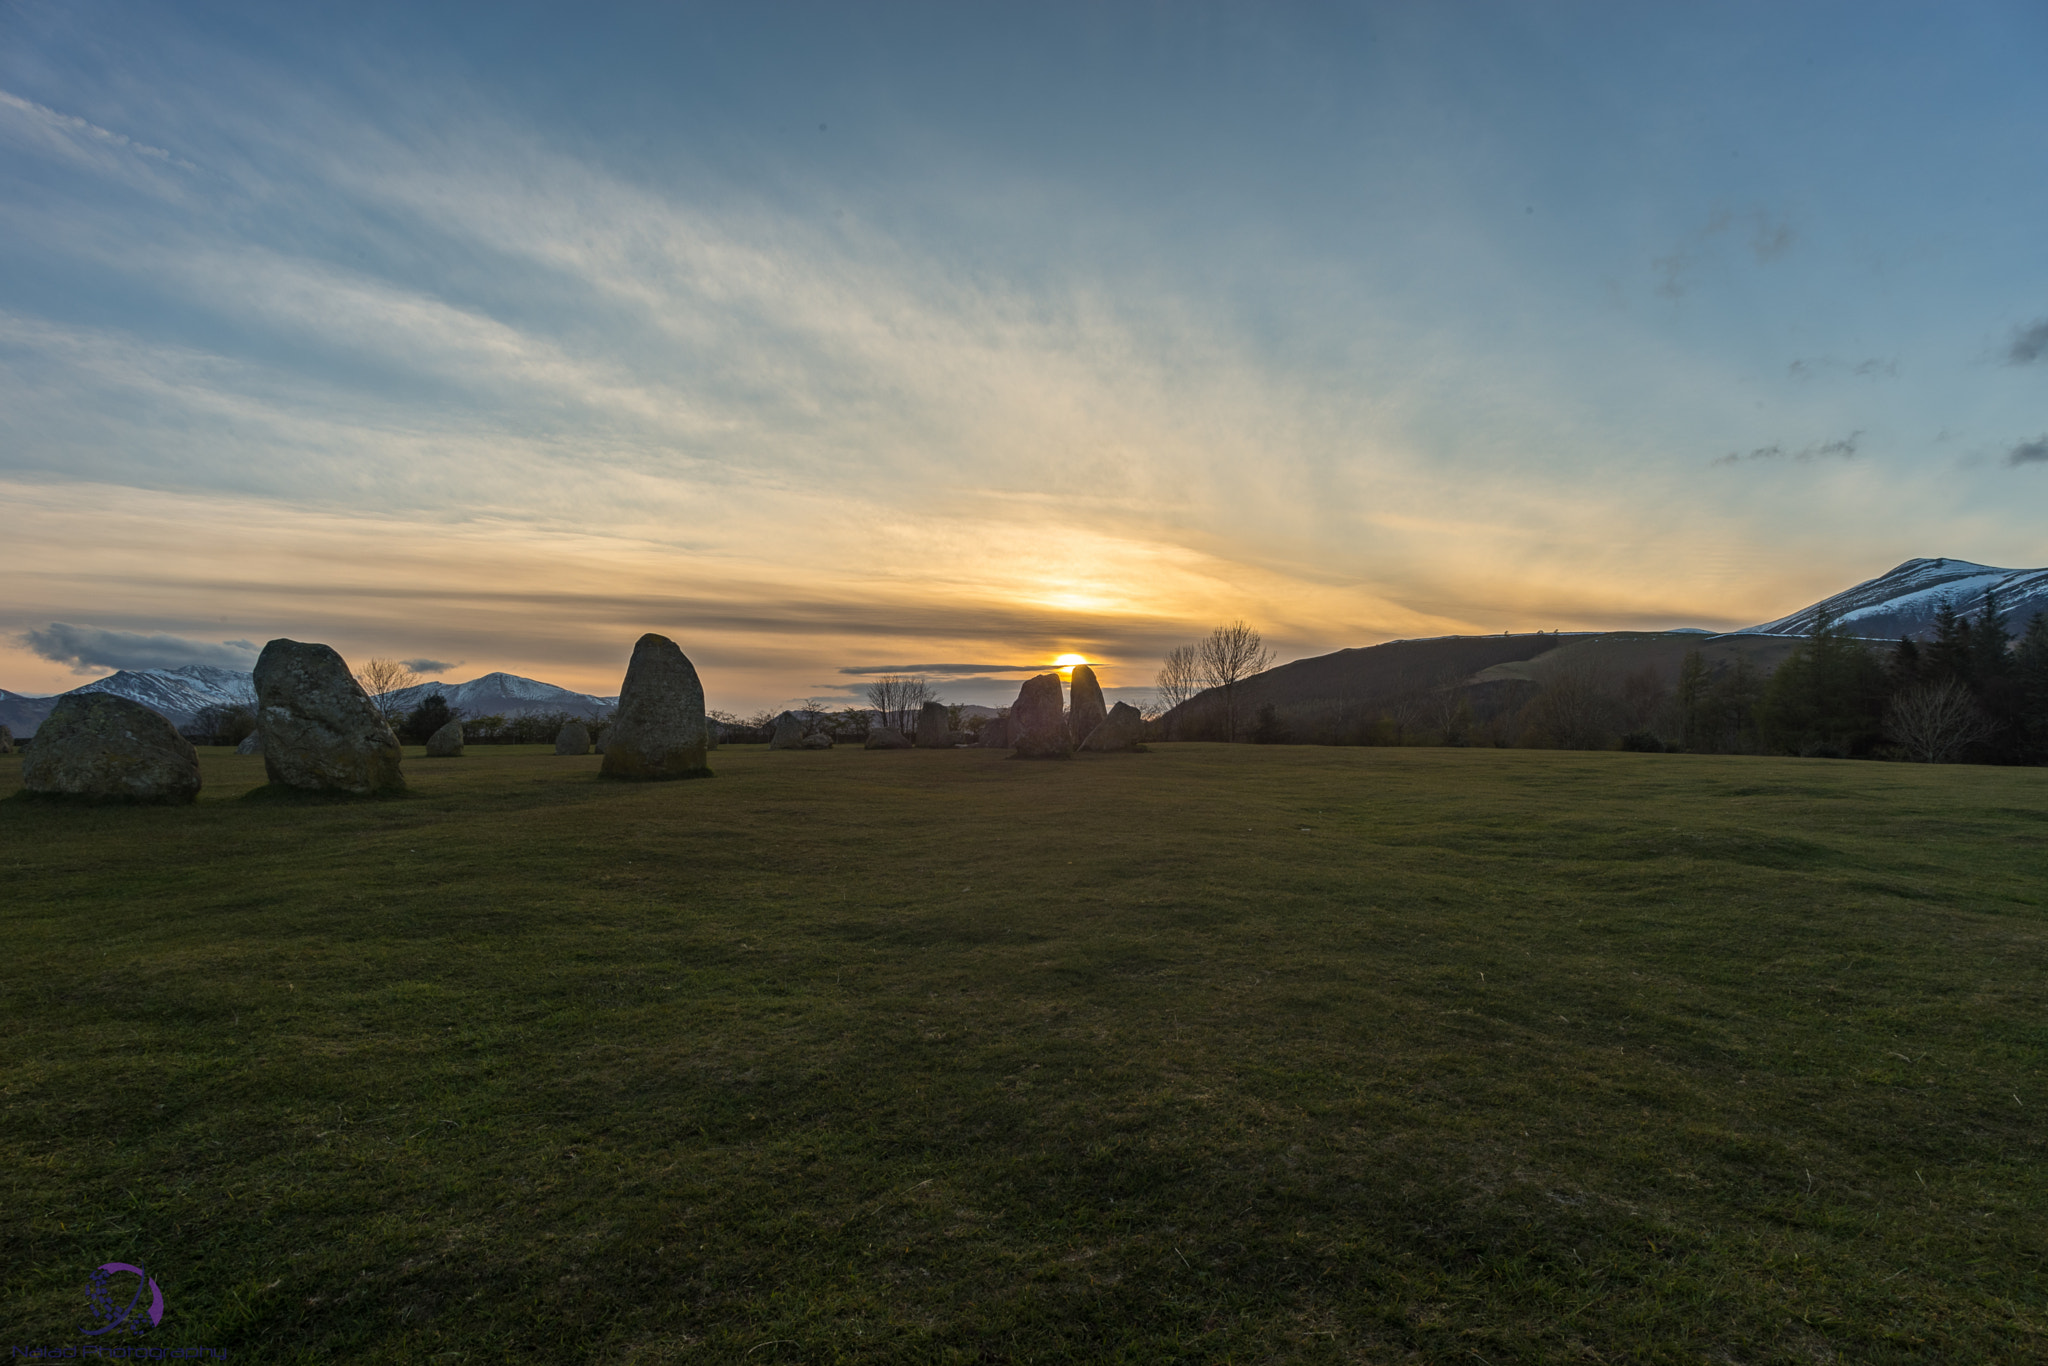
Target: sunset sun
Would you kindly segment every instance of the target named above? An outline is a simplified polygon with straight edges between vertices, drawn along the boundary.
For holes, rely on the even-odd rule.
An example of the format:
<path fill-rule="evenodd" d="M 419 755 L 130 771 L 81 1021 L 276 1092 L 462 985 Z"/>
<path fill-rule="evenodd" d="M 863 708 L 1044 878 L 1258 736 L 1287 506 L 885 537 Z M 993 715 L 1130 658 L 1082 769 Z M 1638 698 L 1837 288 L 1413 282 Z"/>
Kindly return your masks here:
<path fill-rule="evenodd" d="M 1078 654 L 1068 653 L 1058 656 L 1054 662 L 1056 668 L 1064 678 L 1070 678 L 1074 666 L 1090 663 L 1085 657 Z"/>

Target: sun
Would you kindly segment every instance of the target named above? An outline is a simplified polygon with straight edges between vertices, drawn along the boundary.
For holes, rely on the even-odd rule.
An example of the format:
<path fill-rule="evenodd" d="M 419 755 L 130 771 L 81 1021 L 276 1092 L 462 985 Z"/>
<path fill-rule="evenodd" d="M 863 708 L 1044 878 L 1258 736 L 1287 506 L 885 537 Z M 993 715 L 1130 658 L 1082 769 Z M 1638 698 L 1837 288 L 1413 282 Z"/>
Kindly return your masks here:
<path fill-rule="evenodd" d="M 1090 663 L 1085 657 L 1079 654 L 1068 653 L 1060 655 L 1053 663 L 1063 678 L 1071 679 L 1072 670 L 1074 666 Z"/>

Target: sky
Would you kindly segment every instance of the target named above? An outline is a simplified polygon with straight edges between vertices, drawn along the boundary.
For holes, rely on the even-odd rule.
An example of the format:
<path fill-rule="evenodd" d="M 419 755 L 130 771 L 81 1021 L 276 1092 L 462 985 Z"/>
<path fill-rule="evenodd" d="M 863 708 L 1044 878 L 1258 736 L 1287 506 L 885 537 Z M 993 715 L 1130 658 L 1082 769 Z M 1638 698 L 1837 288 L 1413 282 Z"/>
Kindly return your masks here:
<path fill-rule="evenodd" d="M 2048 11 L 2037 4 L 963 4 L 175 6 L 71 0 L 0 4 L 0 687 L 53 693 L 120 667 L 240 664 L 279 635 L 415 662 L 451 682 L 499 669 L 611 694 L 642 631 L 674 637 L 722 710 L 855 700 L 877 672 L 924 672 L 948 701 L 1001 702 L 1061 652 L 1094 659 L 1111 696 L 1140 697 L 1166 650 L 1242 618 L 1285 660 L 1400 637 L 1545 629 L 1737 627 L 1774 618 L 1919 555 L 2022 568 L 2048 564 Z"/>

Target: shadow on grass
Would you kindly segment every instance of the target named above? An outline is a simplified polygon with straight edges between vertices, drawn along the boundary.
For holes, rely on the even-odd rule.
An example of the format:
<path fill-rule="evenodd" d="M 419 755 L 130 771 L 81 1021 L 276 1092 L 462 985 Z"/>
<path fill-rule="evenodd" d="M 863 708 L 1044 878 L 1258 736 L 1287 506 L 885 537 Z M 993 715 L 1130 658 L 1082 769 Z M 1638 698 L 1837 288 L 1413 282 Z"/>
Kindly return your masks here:
<path fill-rule="evenodd" d="M 417 798 L 420 794 L 409 789 L 389 789 L 370 794 L 358 794 L 335 791 L 312 791 L 293 788 L 273 782 L 251 789 L 236 800 L 257 805 L 286 806 L 339 806 L 401 801 Z"/>

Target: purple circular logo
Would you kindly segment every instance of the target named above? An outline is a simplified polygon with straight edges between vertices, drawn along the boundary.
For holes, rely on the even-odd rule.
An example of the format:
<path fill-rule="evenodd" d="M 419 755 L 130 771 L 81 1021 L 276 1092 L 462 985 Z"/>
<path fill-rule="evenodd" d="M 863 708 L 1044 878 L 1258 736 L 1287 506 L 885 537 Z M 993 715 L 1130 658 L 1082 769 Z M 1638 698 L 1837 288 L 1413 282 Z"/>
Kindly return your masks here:
<path fill-rule="evenodd" d="M 91 1313 L 100 1326 L 81 1329 L 85 1335 L 103 1334 L 125 1326 L 130 1333 L 139 1334 L 161 1322 L 165 1307 L 162 1293 L 156 1282 L 139 1266 L 122 1263 L 111 1263 L 100 1266 L 92 1275 L 88 1284 L 88 1301 Z M 118 1307 L 121 1293 L 127 1290 L 126 1284 L 116 1284 L 116 1275 L 131 1274 L 138 1279 L 125 1304 Z M 147 1323 L 135 1312 L 146 1287 L 150 1293 L 150 1303 L 146 1313 Z"/>

